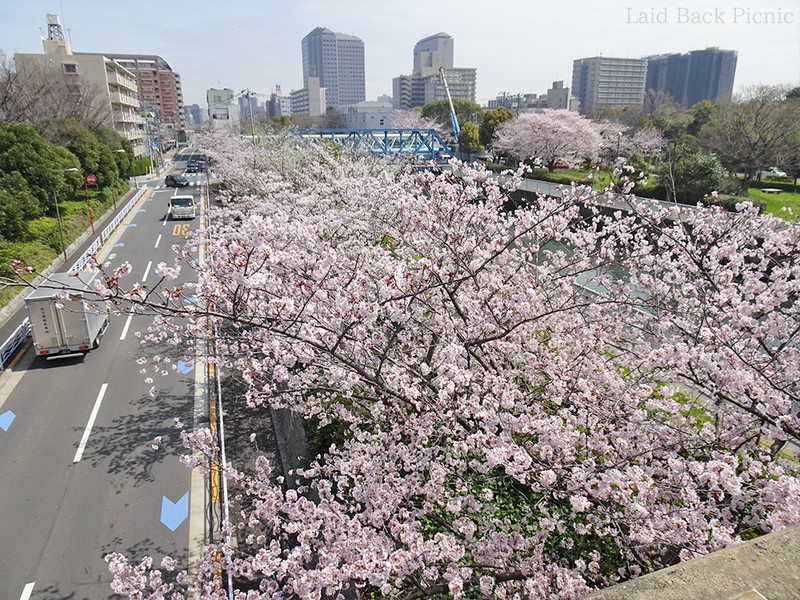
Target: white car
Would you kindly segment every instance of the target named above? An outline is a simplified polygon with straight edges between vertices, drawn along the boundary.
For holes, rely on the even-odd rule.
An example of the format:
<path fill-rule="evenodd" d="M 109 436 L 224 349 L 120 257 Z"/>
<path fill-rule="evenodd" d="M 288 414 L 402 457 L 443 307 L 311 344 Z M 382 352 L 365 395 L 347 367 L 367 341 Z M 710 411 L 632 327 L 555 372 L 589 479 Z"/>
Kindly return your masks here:
<path fill-rule="evenodd" d="M 784 177 L 787 175 L 784 171 L 776 167 L 772 167 L 769 169 L 761 172 L 761 176 L 764 177 L 773 176 Z"/>

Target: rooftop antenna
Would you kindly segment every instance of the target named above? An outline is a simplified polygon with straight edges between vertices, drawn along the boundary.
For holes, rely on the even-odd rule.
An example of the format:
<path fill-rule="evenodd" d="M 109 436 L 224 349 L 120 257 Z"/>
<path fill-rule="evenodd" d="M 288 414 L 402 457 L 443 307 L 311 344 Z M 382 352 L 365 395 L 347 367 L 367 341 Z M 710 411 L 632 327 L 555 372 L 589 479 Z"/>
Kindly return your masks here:
<path fill-rule="evenodd" d="M 59 4 L 61 15 L 61 20 L 65 23 L 66 23 L 66 19 L 65 19 L 63 7 L 63 3 L 59 0 Z M 72 44 L 71 39 L 71 29 L 67 28 L 68 41 L 71 47 Z"/>

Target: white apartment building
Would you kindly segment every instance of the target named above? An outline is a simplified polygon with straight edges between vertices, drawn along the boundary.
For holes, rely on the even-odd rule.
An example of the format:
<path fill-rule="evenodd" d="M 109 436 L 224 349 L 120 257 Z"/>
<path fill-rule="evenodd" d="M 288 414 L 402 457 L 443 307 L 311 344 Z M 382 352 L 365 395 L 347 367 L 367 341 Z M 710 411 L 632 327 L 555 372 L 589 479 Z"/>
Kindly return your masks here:
<path fill-rule="evenodd" d="M 136 156 L 141 156 L 147 153 L 144 141 L 143 123 L 142 118 L 138 113 L 137 84 L 134 74 L 103 54 L 85 53 L 74 53 L 69 42 L 65 41 L 58 15 L 47 14 L 48 36 L 43 41 L 44 54 L 14 54 L 14 61 L 18 70 L 24 70 L 25 66 L 34 66 L 67 78 L 69 87 L 79 93 L 82 88 L 96 90 L 107 98 L 103 108 L 103 124 L 131 142 Z"/>
<path fill-rule="evenodd" d="M 320 81 L 318 77 L 308 77 L 306 80 L 306 87 L 299 90 L 295 90 L 290 93 L 291 114 L 304 116 L 317 117 L 325 114 L 328 106 L 327 99 L 327 92 L 326 88 L 320 86 Z"/>

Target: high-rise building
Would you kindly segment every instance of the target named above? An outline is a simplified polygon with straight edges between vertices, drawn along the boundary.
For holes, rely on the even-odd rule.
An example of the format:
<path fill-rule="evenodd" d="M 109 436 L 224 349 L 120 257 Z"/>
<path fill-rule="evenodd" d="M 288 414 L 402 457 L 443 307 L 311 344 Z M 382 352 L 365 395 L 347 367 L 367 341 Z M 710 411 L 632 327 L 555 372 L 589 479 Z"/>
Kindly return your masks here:
<path fill-rule="evenodd" d="M 164 59 L 156 55 L 120 54 L 107 54 L 107 56 L 135 74 L 138 90 L 138 96 L 141 101 L 156 105 L 160 114 L 160 128 L 166 130 L 185 130 L 185 114 L 180 75 L 174 71 Z"/>
<path fill-rule="evenodd" d="M 365 100 L 365 74 L 364 43 L 359 37 L 334 32 L 327 28 L 317 27 L 304 37 L 301 44 L 304 88 L 308 89 L 308 80 L 313 77 L 318 79 L 320 88 L 326 88 L 326 100 L 329 106 L 340 108 L 359 103 Z"/>
<path fill-rule="evenodd" d="M 476 94 L 476 68 L 454 68 L 454 42 L 452 36 L 441 32 L 418 41 L 414 48 L 413 61 L 413 70 L 411 75 L 401 75 L 393 80 L 393 102 L 396 109 L 407 110 L 436 101 L 447 99 L 446 89 L 440 75 L 440 67 L 444 70 L 448 88 L 453 99 L 465 100 L 474 102 Z"/>
<path fill-rule="evenodd" d="M 703 50 L 697 50 L 681 54 L 666 54 L 647 57 L 648 63 L 647 68 L 646 89 L 663 92 L 669 95 L 684 108 L 688 108 L 703 100 L 729 99 L 732 95 L 737 59 L 737 52 L 732 50 L 722 50 L 716 47 L 710 47 Z"/>
<path fill-rule="evenodd" d="M 140 105 L 136 95 L 137 89 L 133 73 L 113 60 L 110 55 L 93 53 L 79 53 L 73 52 L 71 45 L 64 37 L 59 18 L 56 14 L 47 14 L 48 30 L 47 38 L 43 40 L 44 54 L 14 54 L 14 61 L 18 72 L 24 72 L 27 67 L 38 68 L 67 79 L 67 89 L 78 97 L 87 92 L 97 92 L 100 103 L 100 120 L 108 127 L 130 141 L 137 156 L 143 155 L 146 151 L 143 128 L 143 120 L 137 112 Z"/>
<path fill-rule="evenodd" d="M 647 59 L 614 58 L 598 56 L 578 59 L 573 62 L 572 91 L 580 101 L 580 113 L 593 118 L 599 111 L 606 109 L 640 106 L 643 100 L 647 73 Z"/>
<path fill-rule="evenodd" d="M 452 69 L 454 64 L 454 39 L 443 31 L 421 40 L 415 45 L 413 53 L 413 72 L 424 75 L 438 74 L 439 67 L 443 67 L 446 69 Z"/>

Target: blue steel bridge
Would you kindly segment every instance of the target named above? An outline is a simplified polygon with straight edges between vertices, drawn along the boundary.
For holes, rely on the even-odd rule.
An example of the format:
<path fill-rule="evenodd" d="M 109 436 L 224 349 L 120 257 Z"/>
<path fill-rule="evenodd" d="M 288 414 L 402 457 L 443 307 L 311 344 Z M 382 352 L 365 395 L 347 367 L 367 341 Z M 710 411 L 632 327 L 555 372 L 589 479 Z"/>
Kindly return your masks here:
<path fill-rule="evenodd" d="M 433 129 L 302 129 L 292 131 L 292 135 L 308 142 L 323 140 L 336 142 L 344 149 L 354 151 L 392 156 L 415 157 L 423 160 L 446 161 L 452 157 L 451 149 Z"/>

